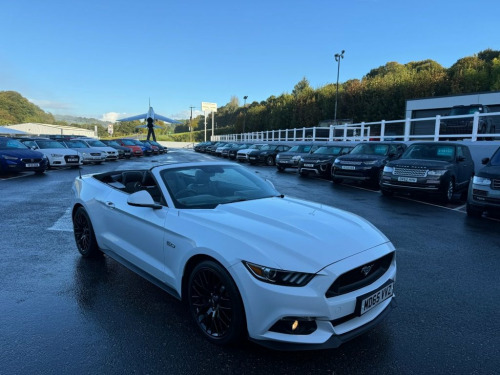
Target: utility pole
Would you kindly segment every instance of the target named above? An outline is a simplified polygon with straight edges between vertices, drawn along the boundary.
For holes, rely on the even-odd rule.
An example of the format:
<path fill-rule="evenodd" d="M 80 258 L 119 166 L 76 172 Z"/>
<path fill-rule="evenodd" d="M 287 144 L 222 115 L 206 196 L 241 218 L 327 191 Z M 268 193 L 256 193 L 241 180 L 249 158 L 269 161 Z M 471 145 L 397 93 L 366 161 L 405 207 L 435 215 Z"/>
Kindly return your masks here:
<path fill-rule="evenodd" d="M 190 107 L 191 112 L 190 119 L 190 141 L 193 142 L 192 136 L 193 132 L 192 121 L 192 114 L 193 108 L 196 108 L 193 106 Z"/>
<path fill-rule="evenodd" d="M 335 61 L 338 62 L 338 68 L 337 77 L 336 88 L 335 107 L 334 121 L 334 125 L 337 125 L 337 108 L 338 94 L 339 80 L 340 64 L 340 60 L 344 58 L 345 49 L 344 51 L 343 49 L 339 55 L 339 53 L 335 54 Z"/>

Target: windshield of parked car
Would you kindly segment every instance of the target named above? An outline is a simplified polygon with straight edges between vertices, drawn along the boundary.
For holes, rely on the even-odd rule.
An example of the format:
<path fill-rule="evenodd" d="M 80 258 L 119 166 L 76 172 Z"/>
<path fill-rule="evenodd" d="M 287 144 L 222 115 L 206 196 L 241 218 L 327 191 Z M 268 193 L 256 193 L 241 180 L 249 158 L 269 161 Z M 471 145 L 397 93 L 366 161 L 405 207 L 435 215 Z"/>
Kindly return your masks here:
<path fill-rule="evenodd" d="M 457 107 L 453 108 L 450 112 L 450 116 L 458 115 L 475 114 L 473 113 L 478 112 L 482 113 L 483 111 L 483 107 L 479 106 L 465 106 L 463 107 Z"/>
<path fill-rule="evenodd" d="M 109 147 L 101 141 L 97 140 L 88 140 L 86 141 L 90 146 L 95 147 Z"/>
<path fill-rule="evenodd" d="M 66 148 L 64 145 L 59 142 L 55 141 L 50 141 L 40 140 L 35 142 L 40 149 L 47 149 L 62 148 Z"/>
<path fill-rule="evenodd" d="M 90 148 L 87 144 L 81 141 L 65 141 L 65 144 L 70 148 Z"/>
<path fill-rule="evenodd" d="M 304 153 L 308 153 L 311 149 L 312 145 L 296 145 L 292 147 L 287 151 L 289 152 Z"/>
<path fill-rule="evenodd" d="M 260 149 L 265 145 L 258 144 L 254 144 L 252 145 L 247 149 Z"/>
<path fill-rule="evenodd" d="M 117 147 L 122 147 L 115 141 L 106 141 L 106 143 L 108 146 Z"/>
<path fill-rule="evenodd" d="M 8 139 L 2 138 L 0 136 L 0 149 L 28 149 L 28 147 L 16 140 L 12 139 Z"/>
<path fill-rule="evenodd" d="M 341 153 L 342 149 L 342 147 L 336 146 L 323 146 L 319 148 L 312 154 L 329 155 L 338 155 Z"/>
<path fill-rule="evenodd" d="M 492 157 L 490 161 L 490 164 L 493 166 L 500 166 L 500 148 L 499 148 Z"/>
<path fill-rule="evenodd" d="M 192 209 L 209 209 L 214 208 L 220 204 L 224 204 L 279 196 L 279 192 L 274 189 L 271 184 L 254 174 L 247 169 L 237 165 L 220 165 L 209 164 L 172 168 L 167 168 L 160 172 L 161 177 L 167 187 L 169 194 L 177 208 Z"/>
<path fill-rule="evenodd" d="M 365 155 L 375 155 L 386 156 L 389 150 L 389 145 L 383 144 L 374 144 L 362 143 L 364 144 L 360 144 L 353 148 L 353 150 L 349 153 L 354 155 L 358 154 Z"/>
<path fill-rule="evenodd" d="M 451 145 L 420 144 L 414 144 L 409 146 L 403 154 L 401 159 L 416 159 L 431 160 L 450 161 L 454 160 L 455 156 L 455 146 Z"/>
<path fill-rule="evenodd" d="M 136 144 L 131 140 L 125 139 L 121 141 L 124 143 L 122 144 L 129 146 L 136 146 Z"/>
<path fill-rule="evenodd" d="M 259 150 L 262 151 L 270 151 L 274 150 L 279 146 L 275 145 L 265 145 Z"/>

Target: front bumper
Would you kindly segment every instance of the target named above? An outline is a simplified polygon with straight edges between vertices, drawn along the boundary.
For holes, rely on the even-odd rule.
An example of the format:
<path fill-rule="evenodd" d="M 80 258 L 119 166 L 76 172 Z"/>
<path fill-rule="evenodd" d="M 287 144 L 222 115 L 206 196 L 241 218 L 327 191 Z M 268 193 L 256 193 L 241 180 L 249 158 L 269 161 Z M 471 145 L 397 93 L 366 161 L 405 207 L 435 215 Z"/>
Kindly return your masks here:
<path fill-rule="evenodd" d="M 349 165 L 340 165 L 334 164 L 332 171 L 332 177 L 342 179 L 346 179 L 358 181 L 377 181 L 381 168 L 380 166 L 371 166 Z M 349 168 L 351 169 L 346 169 L 346 167 Z"/>
<path fill-rule="evenodd" d="M 491 210 L 500 212 L 500 190 L 492 189 L 488 186 L 484 186 L 473 184 L 469 187 L 468 202 L 469 204 L 481 209 L 486 210 Z"/>
<path fill-rule="evenodd" d="M 419 192 L 424 192 L 430 194 L 438 194 L 444 192 L 447 188 L 449 181 L 449 175 L 445 175 L 433 178 L 425 177 L 414 178 L 414 180 L 408 181 L 401 181 L 403 178 L 390 174 L 384 173 L 380 182 L 381 188 L 392 191 Z"/>
<path fill-rule="evenodd" d="M 362 265 L 369 263 L 393 251 L 392 244 L 386 243 L 335 263 L 325 268 L 304 287 L 288 287 L 269 284 L 260 281 L 251 276 L 243 264 L 235 265 L 232 274 L 233 278 L 237 284 L 244 302 L 248 331 L 250 339 L 268 347 L 288 349 L 303 349 L 332 348 L 370 329 L 381 320 L 390 309 L 394 295 L 363 314 L 359 315 L 356 308 L 359 297 L 372 293 L 392 280 L 396 280 L 396 262 L 395 257 L 386 272 L 370 284 L 354 291 L 332 297 L 326 297 L 326 292 L 339 276 Z M 307 334 L 289 334 L 274 331 L 270 329 L 279 321 L 289 317 L 314 320 L 317 328 L 311 333 Z"/>

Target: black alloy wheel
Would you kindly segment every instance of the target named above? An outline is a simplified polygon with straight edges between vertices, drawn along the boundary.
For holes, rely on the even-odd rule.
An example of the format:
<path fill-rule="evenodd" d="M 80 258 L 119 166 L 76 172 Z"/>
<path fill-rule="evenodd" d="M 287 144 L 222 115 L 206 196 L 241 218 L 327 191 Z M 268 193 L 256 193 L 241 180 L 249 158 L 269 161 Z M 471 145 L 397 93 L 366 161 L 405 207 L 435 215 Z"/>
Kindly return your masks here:
<path fill-rule="evenodd" d="M 269 166 L 274 166 L 275 163 L 274 158 L 274 157 L 270 155 L 266 157 L 266 165 Z"/>
<path fill-rule="evenodd" d="M 217 263 L 212 261 L 203 261 L 196 266 L 189 277 L 188 292 L 188 303 L 191 314 L 199 328 L 207 339 L 213 343 L 220 345 L 224 345 L 237 342 L 241 339 L 245 326 L 244 310 L 240 295 L 234 282 L 225 269 Z"/>
<path fill-rule="evenodd" d="M 79 207 L 75 213 L 73 217 L 73 225 L 75 241 L 77 246 L 78 250 L 83 257 L 87 258 L 92 257 L 96 257 L 102 255 L 102 253 L 99 248 L 96 240 L 94 231 L 89 217 L 87 213 L 83 207 Z"/>
<path fill-rule="evenodd" d="M 455 191 L 454 180 L 452 179 L 450 179 L 445 190 L 442 195 L 442 200 L 444 203 L 448 203 L 452 201 Z"/>

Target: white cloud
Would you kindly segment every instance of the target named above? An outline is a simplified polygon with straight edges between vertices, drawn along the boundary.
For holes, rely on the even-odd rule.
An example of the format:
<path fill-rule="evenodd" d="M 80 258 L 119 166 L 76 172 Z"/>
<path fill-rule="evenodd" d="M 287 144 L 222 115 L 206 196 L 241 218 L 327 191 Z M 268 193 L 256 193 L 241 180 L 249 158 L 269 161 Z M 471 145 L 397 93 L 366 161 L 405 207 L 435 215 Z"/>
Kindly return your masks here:
<path fill-rule="evenodd" d="M 102 121 L 109 122 L 116 122 L 118 118 L 123 118 L 127 114 L 114 112 L 109 112 L 103 114 L 100 120 Z"/>
<path fill-rule="evenodd" d="M 189 119 L 191 115 L 191 111 L 190 110 L 186 110 L 175 114 L 171 116 L 171 118 L 176 119 Z M 204 113 L 203 111 L 199 110 L 193 110 L 192 114 L 193 116 L 193 118 L 195 118 L 200 115 L 203 115 Z"/>

